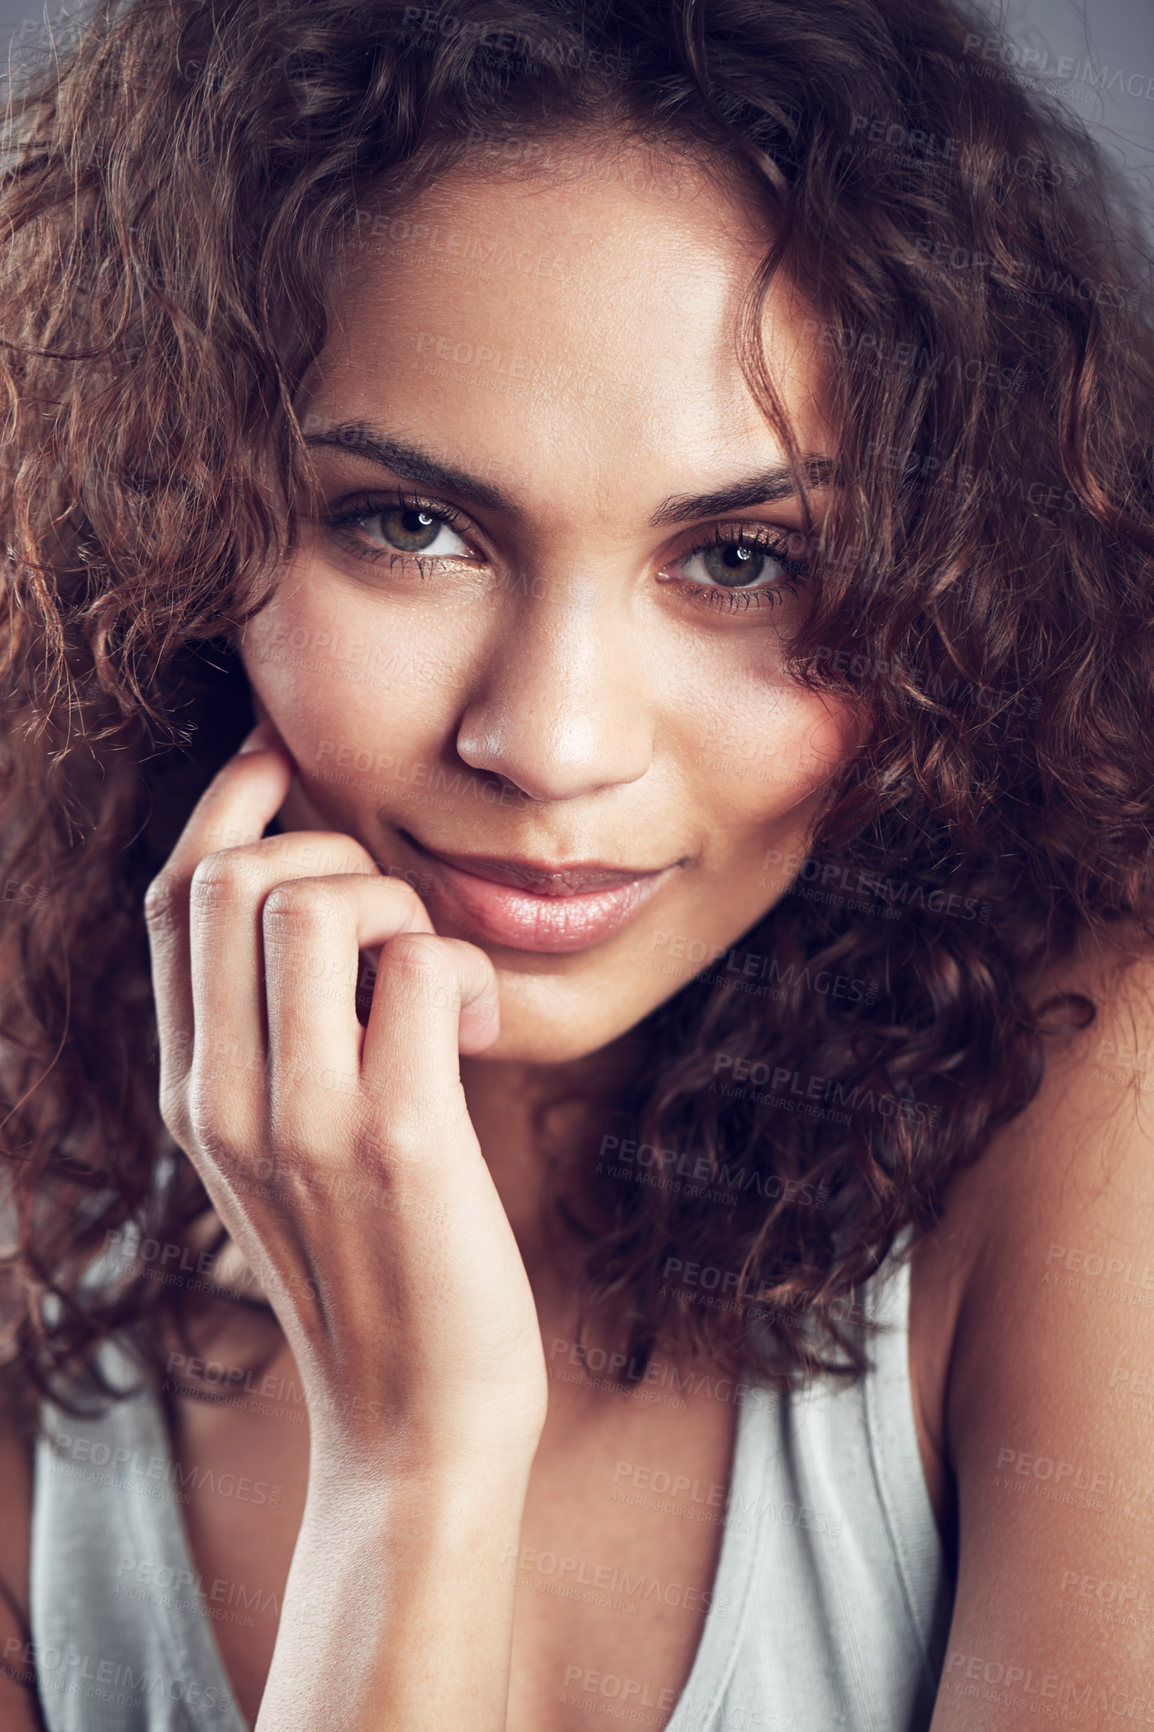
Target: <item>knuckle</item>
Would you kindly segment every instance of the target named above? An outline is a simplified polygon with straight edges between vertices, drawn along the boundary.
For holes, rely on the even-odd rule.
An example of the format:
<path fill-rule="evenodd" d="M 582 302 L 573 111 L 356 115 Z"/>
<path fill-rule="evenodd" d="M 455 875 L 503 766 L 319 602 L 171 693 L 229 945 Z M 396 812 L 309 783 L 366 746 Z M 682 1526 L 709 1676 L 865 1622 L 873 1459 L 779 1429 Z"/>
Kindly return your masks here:
<path fill-rule="evenodd" d="M 394 1106 L 389 1114 L 387 1125 L 365 1126 L 362 1131 L 363 1147 L 371 1153 L 380 1169 L 386 1173 L 394 1167 L 410 1167 L 417 1162 L 428 1144 L 429 1128 L 419 1115 Z"/>
<path fill-rule="evenodd" d="M 419 933 L 403 933 L 391 940 L 382 953 L 378 975 L 384 974 L 385 989 L 419 999 L 436 1009 L 445 1010 L 459 1005 L 460 995 L 457 977 L 441 940 L 434 935 Z"/>
<path fill-rule="evenodd" d="M 217 1093 L 210 1078 L 199 1068 L 195 1068 L 187 1078 L 183 1100 L 183 1110 L 188 1126 L 197 1136 L 201 1136 L 218 1122 Z"/>
<path fill-rule="evenodd" d="M 191 1127 L 186 1108 L 186 1094 L 184 1088 L 174 1080 L 162 1079 L 158 1099 L 159 1112 L 163 1125 L 179 1146 L 184 1147 L 189 1139 Z"/>
<path fill-rule="evenodd" d="M 175 877 L 163 871 L 148 884 L 143 901 L 143 914 L 148 926 L 159 929 L 168 929 L 178 917 L 181 897 L 180 887 Z"/>
<path fill-rule="evenodd" d="M 447 982 L 453 977 L 443 951 L 433 935 L 417 933 L 402 933 L 393 938 L 384 949 L 381 963 L 398 975 L 426 984 L 437 982 Z"/>
<path fill-rule="evenodd" d="M 383 975 L 383 986 L 385 991 L 440 1011 L 457 1008 L 461 1000 L 456 975 L 434 940 L 424 935 L 403 934 L 392 940 L 383 953 L 378 976 Z"/>
<path fill-rule="evenodd" d="M 237 1077 L 222 1066 L 209 1067 L 195 1063 L 187 1078 L 178 1114 L 201 1150 L 213 1153 L 243 1154 L 254 1138 L 247 1102 L 241 1098 Z"/>
<path fill-rule="evenodd" d="M 234 901 L 251 881 L 251 866 L 243 849 L 223 851 L 207 855 L 195 867 L 190 884 L 190 895 L 197 904 L 207 906 Z"/>
<path fill-rule="evenodd" d="M 290 926 L 312 926 L 330 921 L 340 908 L 340 895 L 334 888 L 327 887 L 322 881 L 303 879 L 287 881 L 276 886 L 265 899 L 263 914 L 265 921 Z"/>
<path fill-rule="evenodd" d="M 206 1096 L 190 1093 L 184 1116 L 192 1147 L 215 1160 L 243 1155 L 246 1149 L 245 1127 L 229 1113 L 215 1095 Z"/>

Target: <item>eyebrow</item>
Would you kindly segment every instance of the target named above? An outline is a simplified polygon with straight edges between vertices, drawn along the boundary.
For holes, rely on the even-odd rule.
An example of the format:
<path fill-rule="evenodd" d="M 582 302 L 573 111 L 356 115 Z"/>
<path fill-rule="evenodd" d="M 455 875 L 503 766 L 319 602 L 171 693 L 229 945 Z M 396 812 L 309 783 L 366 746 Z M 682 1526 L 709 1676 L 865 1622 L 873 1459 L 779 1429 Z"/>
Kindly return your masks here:
<path fill-rule="evenodd" d="M 523 515 L 510 497 L 492 484 L 433 457 L 429 453 L 361 423 L 353 422 L 338 424 L 323 433 L 305 435 L 306 446 L 335 448 L 370 460 L 405 479 L 451 493 L 471 503 L 515 517 Z M 665 499 L 649 521 L 655 528 L 715 516 L 794 496 L 798 491 L 792 469 L 783 463 L 714 491 L 698 495 L 673 495 Z M 833 466 L 829 457 L 806 454 L 799 463 L 803 479 L 807 486 L 820 487 L 828 482 Z"/>
<path fill-rule="evenodd" d="M 781 464 L 738 481 L 722 489 L 699 495 L 674 495 L 665 500 L 651 518 L 651 525 L 658 526 L 682 523 L 700 518 L 716 516 L 794 496 L 798 490 L 790 465 Z M 828 483 L 833 467 L 832 461 L 824 456 L 808 455 L 802 458 L 799 465 L 805 485 L 819 487 Z"/>
<path fill-rule="evenodd" d="M 310 446 L 335 447 L 352 455 L 366 457 L 405 479 L 436 489 L 452 493 L 473 504 L 516 517 L 522 513 L 507 495 L 491 484 L 434 458 L 428 453 L 359 423 L 343 423 L 322 434 L 305 435 L 305 443 Z"/>

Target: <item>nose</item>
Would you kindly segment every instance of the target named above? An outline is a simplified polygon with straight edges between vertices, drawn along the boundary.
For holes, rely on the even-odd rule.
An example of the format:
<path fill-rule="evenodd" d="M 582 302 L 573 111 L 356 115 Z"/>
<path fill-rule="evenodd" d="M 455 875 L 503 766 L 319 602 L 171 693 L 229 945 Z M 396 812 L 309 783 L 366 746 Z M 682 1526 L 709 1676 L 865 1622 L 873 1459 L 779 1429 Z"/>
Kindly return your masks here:
<path fill-rule="evenodd" d="M 459 724 L 456 751 L 471 767 L 506 779 L 530 798 L 541 801 L 565 800 L 641 779 L 651 764 L 654 726 L 648 693 L 649 683 L 635 624 L 631 629 L 627 597 L 586 575 L 551 576 L 541 573 L 517 595 L 480 671 Z"/>

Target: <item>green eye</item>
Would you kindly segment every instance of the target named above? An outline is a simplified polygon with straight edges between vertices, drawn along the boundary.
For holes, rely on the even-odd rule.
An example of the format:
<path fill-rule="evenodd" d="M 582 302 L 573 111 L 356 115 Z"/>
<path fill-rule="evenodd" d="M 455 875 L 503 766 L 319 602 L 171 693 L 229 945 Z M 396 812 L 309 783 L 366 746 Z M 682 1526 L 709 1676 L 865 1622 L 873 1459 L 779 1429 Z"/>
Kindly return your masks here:
<path fill-rule="evenodd" d="M 717 526 L 712 540 L 696 548 L 678 561 L 685 591 L 692 599 L 730 611 L 747 613 L 751 610 L 777 606 L 787 595 L 792 597 L 810 570 L 806 561 L 791 557 L 788 548 L 793 537 L 762 526 Z"/>
<path fill-rule="evenodd" d="M 701 555 L 704 568 L 712 580 L 728 587 L 741 586 L 755 582 L 762 576 L 768 561 L 767 552 L 756 546 L 731 542 L 727 544 L 717 543 L 704 550 Z"/>
<path fill-rule="evenodd" d="M 793 581 L 799 581 L 809 569 L 804 562 L 789 557 L 785 546 L 779 537 L 746 533 L 732 535 L 719 533 L 714 540 L 698 548 L 681 562 L 684 575 L 707 590 L 764 593 L 781 589 Z"/>
<path fill-rule="evenodd" d="M 368 498 L 356 499 L 343 511 L 325 520 L 331 531 L 360 558 L 403 563 L 407 557 L 420 564 L 420 555 L 434 561 L 467 559 L 473 550 L 454 526 L 455 518 L 449 511 L 435 508 L 420 501 L 395 497 L 386 503 Z"/>
<path fill-rule="evenodd" d="M 377 514 L 383 538 L 402 552 L 422 552 L 431 547 L 445 526 L 444 520 L 427 511 L 411 508 L 397 508 Z"/>

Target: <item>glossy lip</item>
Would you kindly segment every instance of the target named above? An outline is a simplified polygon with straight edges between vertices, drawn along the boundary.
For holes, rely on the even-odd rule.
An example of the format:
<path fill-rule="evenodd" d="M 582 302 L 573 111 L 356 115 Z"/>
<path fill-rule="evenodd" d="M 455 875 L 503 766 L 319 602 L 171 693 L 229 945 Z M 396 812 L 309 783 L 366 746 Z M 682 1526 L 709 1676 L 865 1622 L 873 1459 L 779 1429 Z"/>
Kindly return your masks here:
<path fill-rule="evenodd" d="M 537 895 L 556 896 L 571 896 L 594 890 L 613 889 L 656 874 L 668 868 L 616 868 L 597 861 L 575 861 L 554 863 L 527 861 L 514 858 L 458 854 L 432 848 L 421 842 L 409 832 L 402 830 L 400 834 L 426 856 L 445 863 L 461 872 L 493 882 L 514 886 Z"/>
<path fill-rule="evenodd" d="M 422 890 L 439 932 L 541 953 L 564 954 L 582 951 L 613 935 L 639 912 L 681 865 L 681 861 L 660 869 L 620 869 L 586 861 L 553 866 L 484 856 L 446 855 L 431 850 L 402 829 L 399 834 L 425 864 L 430 881 Z"/>

